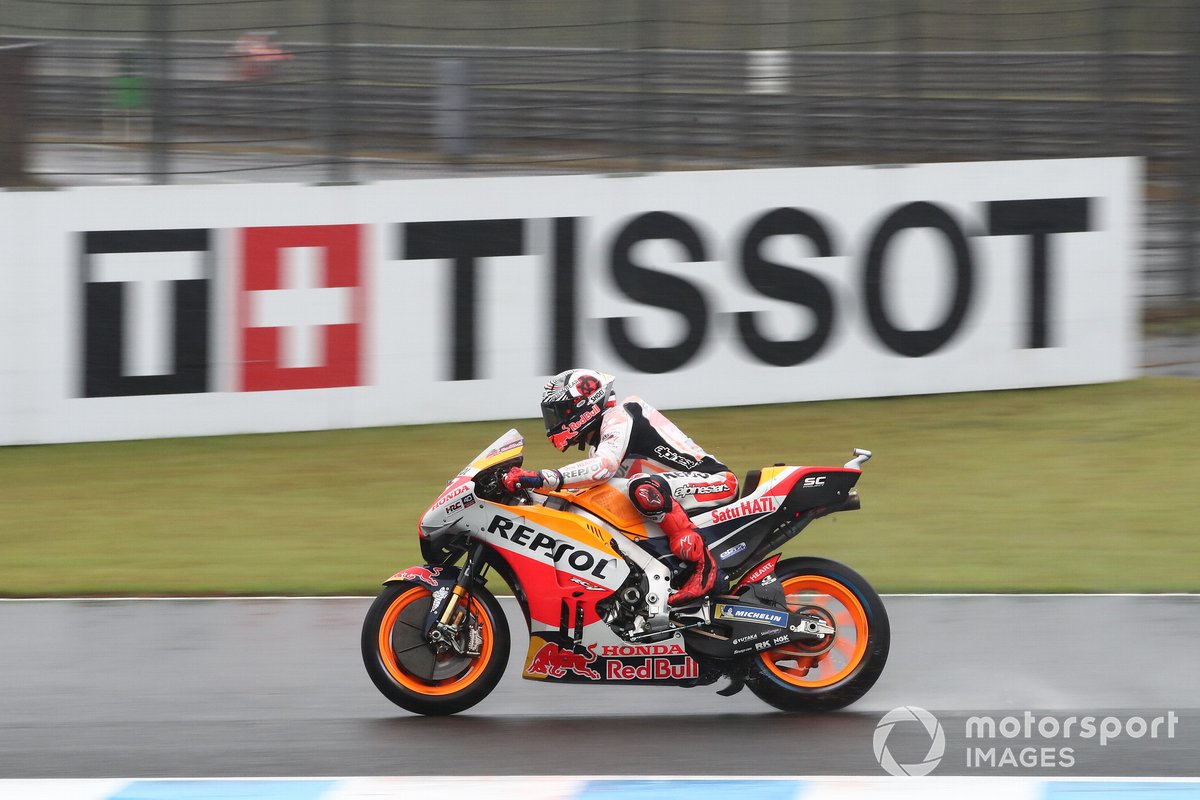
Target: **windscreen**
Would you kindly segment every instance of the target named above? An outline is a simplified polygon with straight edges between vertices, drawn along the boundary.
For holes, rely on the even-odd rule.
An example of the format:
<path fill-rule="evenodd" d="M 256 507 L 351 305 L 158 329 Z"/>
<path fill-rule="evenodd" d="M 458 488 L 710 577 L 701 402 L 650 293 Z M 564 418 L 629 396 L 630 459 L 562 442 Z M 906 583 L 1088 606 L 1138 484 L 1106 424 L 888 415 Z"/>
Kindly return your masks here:
<path fill-rule="evenodd" d="M 481 452 L 469 465 L 469 469 L 479 471 L 496 464 L 519 456 L 523 453 L 524 438 L 516 429 L 510 429 Z"/>

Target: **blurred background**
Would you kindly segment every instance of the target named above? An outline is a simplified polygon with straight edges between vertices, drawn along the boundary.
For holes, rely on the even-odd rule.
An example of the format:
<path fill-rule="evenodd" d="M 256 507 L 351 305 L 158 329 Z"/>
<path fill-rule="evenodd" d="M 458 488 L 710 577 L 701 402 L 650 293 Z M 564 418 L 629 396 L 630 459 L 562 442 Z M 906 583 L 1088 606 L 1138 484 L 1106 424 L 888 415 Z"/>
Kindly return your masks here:
<path fill-rule="evenodd" d="M 1197 208 L 1200 191 L 1200 3 L 1186 0 L 773 0 L 268 0 L 0 0 L 0 184 L 12 186 L 271 181 L 338 182 L 498 173 L 541 174 L 1141 155 L 1147 172 L 1143 296 L 1150 321 L 1195 322 L 1200 299 Z"/>

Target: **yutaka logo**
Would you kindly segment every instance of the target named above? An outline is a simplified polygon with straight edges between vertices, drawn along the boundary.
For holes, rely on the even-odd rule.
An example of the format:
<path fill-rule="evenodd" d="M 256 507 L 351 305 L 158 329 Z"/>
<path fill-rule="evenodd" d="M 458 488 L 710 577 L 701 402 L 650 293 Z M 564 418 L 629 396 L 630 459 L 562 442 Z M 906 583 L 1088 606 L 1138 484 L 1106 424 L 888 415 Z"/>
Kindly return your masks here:
<path fill-rule="evenodd" d="M 904 706 L 893 709 L 885 714 L 877 725 L 873 738 L 873 749 L 877 761 L 884 770 L 893 776 L 926 776 L 935 769 L 944 755 L 946 746 L 944 730 L 935 716 L 925 709 L 914 706 Z M 888 748 L 887 742 L 894 729 L 899 723 L 914 722 L 919 723 L 930 737 L 930 746 L 924 758 L 918 762 L 907 764 L 899 764 Z"/>

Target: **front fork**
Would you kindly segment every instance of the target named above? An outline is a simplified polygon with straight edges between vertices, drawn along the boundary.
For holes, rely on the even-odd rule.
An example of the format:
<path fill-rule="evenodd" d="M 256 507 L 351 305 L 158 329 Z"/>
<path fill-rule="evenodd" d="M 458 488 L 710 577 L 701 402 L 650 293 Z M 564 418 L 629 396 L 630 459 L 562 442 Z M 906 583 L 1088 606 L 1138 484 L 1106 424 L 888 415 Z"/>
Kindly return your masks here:
<path fill-rule="evenodd" d="M 460 655 L 477 657 L 481 654 L 482 640 L 478 624 L 468 613 L 469 585 L 476 581 L 482 581 L 487 567 L 484 557 L 485 547 L 483 543 L 474 542 L 444 605 L 437 614 L 437 620 L 428 633 L 428 639 L 439 653 L 453 651 Z M 463 629 L 464 622 L 466 626 L 465 636 Z"/>

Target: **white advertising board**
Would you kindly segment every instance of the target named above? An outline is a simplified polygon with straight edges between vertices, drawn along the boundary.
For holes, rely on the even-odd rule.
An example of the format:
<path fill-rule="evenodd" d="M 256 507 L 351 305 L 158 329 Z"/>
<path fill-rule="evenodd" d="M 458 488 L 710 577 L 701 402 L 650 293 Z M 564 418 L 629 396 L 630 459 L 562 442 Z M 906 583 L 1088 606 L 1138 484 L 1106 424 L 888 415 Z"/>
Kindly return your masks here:
<path fill-rule="evenodd" d="M 664 409 L 1092 383 L 1125 379 L 1134 375 L 1139 316 L 1136 289 L 1141 167 L 1135 158 L 671 173 L 650 175 L 445 179 L 342 186 L 278 185 L 90 188 L 0 194 L 0 444 L 181 436 L 532 417 L 544 377 L 571 366 L 588 366 L 617 374 L 619 393 L 637 393 Z"/>

